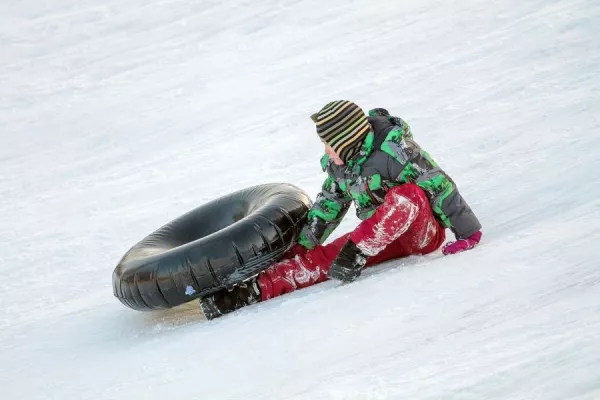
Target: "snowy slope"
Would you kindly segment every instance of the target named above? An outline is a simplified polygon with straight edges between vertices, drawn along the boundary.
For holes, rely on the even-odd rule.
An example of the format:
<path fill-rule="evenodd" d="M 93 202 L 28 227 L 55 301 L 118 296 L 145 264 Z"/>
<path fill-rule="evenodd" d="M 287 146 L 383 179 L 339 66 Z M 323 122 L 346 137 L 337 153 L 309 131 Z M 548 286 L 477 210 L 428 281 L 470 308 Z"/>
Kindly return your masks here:
<path fill-rule="evenodd" d="M 228 0 L 222 2 L 139 0 L 25 0 L 0 3 L 0 398 L 5 399 L 543 399 L 600 399 L 600 277 L 598 247 L 600 236 L 600 3 L 593 0 L 320 1 L 302 0 L 292 2 Z M 316 195 L 323 177 L 318 165 L 321 149 L 308 116 L 329 100 L 350 99 L 365 107 L 386 107 L 410 122 L 417 139 L 453 177 L 484 224 L 484 242 L 477 250 L 451 257 L 436 255 L 387 263 L 344 288 L 329 282 L 246 309 L 220 320 L 204 322 L 195 303 L 165 312 L 137 313 L 122 306 L 112 295 L 111 272 L 123 253 L 146 234 L 195 206 L 240 187 L 275 181 L 292 182 Z M 338 234 L 356 225 L 354 217 L 345 220 Z"/>

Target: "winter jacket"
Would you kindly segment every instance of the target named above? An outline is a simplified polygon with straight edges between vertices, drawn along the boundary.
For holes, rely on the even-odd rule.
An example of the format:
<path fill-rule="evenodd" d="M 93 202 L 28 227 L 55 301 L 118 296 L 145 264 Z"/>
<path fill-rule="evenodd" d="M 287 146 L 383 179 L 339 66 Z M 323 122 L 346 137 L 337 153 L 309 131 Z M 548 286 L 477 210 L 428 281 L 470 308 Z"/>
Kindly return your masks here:
<path fill-rule="evenodd" d="M 370 111 L 368 119 L 373 129 L 367 136 L 359 153 L 345 165 L 339 166 L 334 164 L 326 154 L 321 160 L 321 167 L 328 175 L 308 215 L 308 223 L 302 230 L 299 241 L 302 246 L 311 249 L 318 244 L 322 244 L 339 224 L 347 212 L 350 205 L 353 201 L 358 218 L 363 220 L 371 216 L 384 199 L 387 190 L 394 186 L 409 183 L 414 183 L 423 189 L 429 200 L 433 213 L 442 226 L 451 229 L 457 239 L 467 238 L 481 229 L 481 225 L 469 206 L 460 194 L 453 181 L 413 139 L 409 125 L 399 118 L 390 116 L 385 109 L 376 109 Z"/>

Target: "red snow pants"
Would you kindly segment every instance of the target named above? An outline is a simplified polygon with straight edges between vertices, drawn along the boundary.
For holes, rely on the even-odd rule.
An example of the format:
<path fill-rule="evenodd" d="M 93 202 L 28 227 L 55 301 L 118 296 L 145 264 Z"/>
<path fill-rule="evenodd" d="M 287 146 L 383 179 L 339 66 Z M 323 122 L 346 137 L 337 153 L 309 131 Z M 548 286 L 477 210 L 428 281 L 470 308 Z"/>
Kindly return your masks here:
<path fill-rule="evenodd" d="M 384 201 L 370 218 L 364 220 L 352 231 L 326 245 L 318 245 L 314 249 L 299 253 L 292 258 L 281 261 L 271 266 L 259 275 L 258 279 L 263 301 L 297 289 L 307 287 L 327 279 L 327 271 L 347 240 L 352 240 L 367 257 L 367 267 L 386 261 L 412 255 L 421 255 L 430 253 L 438 249 L 445 241 L 445 229 L 441 227 L 434 217 L 428 200 L 423 190 L 414 184 L 404 184 L 390 189 L 386 195 Z"/>

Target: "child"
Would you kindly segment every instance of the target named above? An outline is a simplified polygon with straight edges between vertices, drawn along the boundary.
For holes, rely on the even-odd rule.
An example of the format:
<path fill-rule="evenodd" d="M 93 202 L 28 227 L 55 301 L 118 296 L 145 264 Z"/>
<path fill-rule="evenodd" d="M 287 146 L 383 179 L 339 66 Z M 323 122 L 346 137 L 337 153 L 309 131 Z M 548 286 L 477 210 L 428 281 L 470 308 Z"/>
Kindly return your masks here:
<path fill-rule="evenodd" d="M 414 140 L 409 125 L 400 118 L 390 116 L 387 110 L 379 108 L 370 111 L 368 118 L 360 107 L 349 101 L 333 101 L 311 116 L 316 125 L 317 133 L 325 145 L 325 155 L 321 160 L 322 169 L 329 174 L 308 215 L 308 222 L 301 232 L 299 243 L 292 250 L 291 257 L 272 265 L 257 276 L 229 291 L 223 290 L 199 300 L 206 318 L 212 319 L 247 305 L 261 301 L 332 278 L 345 282 L 351 282 L 359 276 L 363 267 L 402 257 L 428 254 L 438 249 L 445 240 L 445 228 L 450 228 L 458 241 L 446 244 L 442 250 L 445 255 L 458 253 L 475 247 L 481 239 L 480 223 L 457 189 L 453 181 Z M 326 245 L 321 245 L 339 224 L 349 208 L 351 201 L 355 204 L 357 215 L 362 221 L 353 231 Z"/>

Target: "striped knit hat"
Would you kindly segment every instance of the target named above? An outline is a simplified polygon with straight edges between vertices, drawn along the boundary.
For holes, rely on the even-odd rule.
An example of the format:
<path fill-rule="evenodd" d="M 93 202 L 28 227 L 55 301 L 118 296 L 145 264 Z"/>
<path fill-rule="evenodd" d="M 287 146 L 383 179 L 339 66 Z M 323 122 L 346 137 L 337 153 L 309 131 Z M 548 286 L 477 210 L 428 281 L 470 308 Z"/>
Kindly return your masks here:
<path fill-rule="evenodd" d="M 331 102 L 326 105 L 318 112 L 312 115 L 311 118 L 316 124 L 317 133 L 325 143 L 327 143 L 339 156 L 346 163 L 359 152 L 365 138 L 370 131 L 371 127 L 363 110 L 355 104 L 349 101 L 340 100 Z"/>

